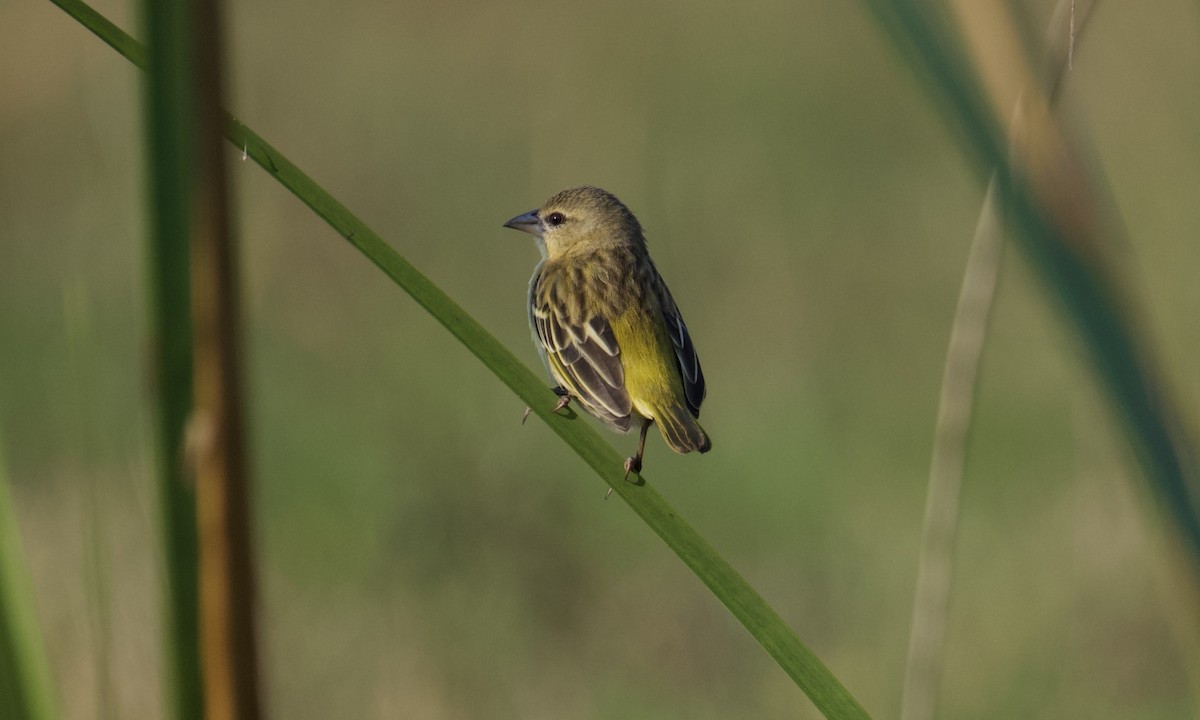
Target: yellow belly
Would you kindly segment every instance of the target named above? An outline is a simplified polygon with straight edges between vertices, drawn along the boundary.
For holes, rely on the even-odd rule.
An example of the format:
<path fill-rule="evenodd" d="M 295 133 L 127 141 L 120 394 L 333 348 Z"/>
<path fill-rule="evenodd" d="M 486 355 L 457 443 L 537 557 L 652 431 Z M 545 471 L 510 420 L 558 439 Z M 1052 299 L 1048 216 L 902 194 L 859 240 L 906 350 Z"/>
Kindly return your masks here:
<path fill-rule="evenodd" d="M 628 310 L 610 323 L 621 352 L 621 360 L 625 375 L 625 385 L 635 410 L 645 418 L 656 419 L 661 409 L 683 403 L 683 390 L 674 351 L 662 320 L 656 321 L 639 306 Z"/>

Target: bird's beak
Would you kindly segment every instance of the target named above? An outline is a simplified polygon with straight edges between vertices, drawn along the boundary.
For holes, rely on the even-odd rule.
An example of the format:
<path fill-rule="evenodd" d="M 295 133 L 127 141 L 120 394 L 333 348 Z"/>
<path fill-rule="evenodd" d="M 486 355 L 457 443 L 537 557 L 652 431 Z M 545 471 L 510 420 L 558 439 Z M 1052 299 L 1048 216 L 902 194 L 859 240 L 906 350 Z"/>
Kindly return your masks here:
<path fill-rule="evenodd" d="M 530 233 L 538 237 L 542 237 L 542 226 L 536 210 L 534 210 L 517 216 L 504 223 L 504 227 L 506 227 Z"/>

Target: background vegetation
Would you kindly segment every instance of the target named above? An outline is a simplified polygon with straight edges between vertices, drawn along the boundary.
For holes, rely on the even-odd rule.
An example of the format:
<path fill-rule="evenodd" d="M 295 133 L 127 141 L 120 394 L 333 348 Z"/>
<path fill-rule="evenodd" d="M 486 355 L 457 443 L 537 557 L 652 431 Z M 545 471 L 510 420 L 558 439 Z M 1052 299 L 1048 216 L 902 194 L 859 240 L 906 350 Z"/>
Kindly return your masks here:
<path fill-rule="evenodd" d="M 729 6 L 523 4 L 263 3 L 229 7 L 231 108 L 324 184 L 533 365 L 522 304 L 534 248 L 498 224 L 564 186 L 588 181 L 614 190 L 638 212 L 700 348 L 711 389 L 704 416 L 716 449 L 704 458 L 672 456 L 655 440 L 646 474 L 776 607 L 874 715 L 891 717 L 898 703 L 938 382 L 955 295 L 984 188 L 868 14 L 853 4 Z M 277 717 L 791 717 L 816 714 L 793 684 L 623 505 L 604 501 L 588 469 L 537 421 L 520 428 L 520 403 L 414 304 L 252 164 L 235 164 L 243 243 L 267 705 Z M 0 7 L 0 428 L 60 706 L 66 717 L 154 717 L 160 710 L 156 613 L 160 582 L 145 356 L 143 163 L 138 72 L 46 2 Z M 969 457 L 943 702 L 944 716 L 1177 718 L 1191 710 L 1184 659 L 1159 599 L 1152 528 L 1127 477 L 1132 465 L 1067 334 L 1016 252 L 1003 277 Z M 1127 270 L 1145 293 L 1147 331 L 1159 339 L 1181 408 L 1195 409 L 1200 203 L 1197 6 L 1180 0 L 1146 11 L 1107 3 L 1096 10 L 1063 99 L 1088 134 L 1128 229 Z M 135 6 L 109 2 L 96 8 L 131 29 Z M 1042 27 L 1053 3 L 1029 3 L 1032 27 Z"/>

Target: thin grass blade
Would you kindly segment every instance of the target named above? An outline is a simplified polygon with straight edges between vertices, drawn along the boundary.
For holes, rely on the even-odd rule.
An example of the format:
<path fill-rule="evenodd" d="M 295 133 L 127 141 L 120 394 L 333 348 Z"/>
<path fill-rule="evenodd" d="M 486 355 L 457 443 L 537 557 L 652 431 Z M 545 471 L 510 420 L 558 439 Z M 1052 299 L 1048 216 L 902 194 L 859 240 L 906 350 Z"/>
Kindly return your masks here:
<path fill-rule="evenodd" d="M 225 135 L 237 148 L 265 169 L 401 287 L 472 352 L 586 462 L 621 497 L 721 601 L 807 695 L 825 716 L 833 720 L 869 718 L 865 711 L 836 678 L 765 601 L 643 478 L 640 485 L 623 481 L 623 458 L 582 420 L 573 420 L 549 413 L 557 398 L 547 385 L 462 308 L 394 250 L 345 207 L 242 122 L 230 114 Z M 79 11 L 86 6 L 78 0 L 52 0 L 134 63 L 139 58 L 136 42 L 99 15 Z"/>

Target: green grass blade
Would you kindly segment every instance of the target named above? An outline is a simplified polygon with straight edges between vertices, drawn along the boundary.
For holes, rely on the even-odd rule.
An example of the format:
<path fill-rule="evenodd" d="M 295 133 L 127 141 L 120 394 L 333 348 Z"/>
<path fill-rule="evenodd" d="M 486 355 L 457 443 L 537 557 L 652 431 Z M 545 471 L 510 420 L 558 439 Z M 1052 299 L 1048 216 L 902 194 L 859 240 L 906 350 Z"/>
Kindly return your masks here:
<path fill-rule="evenodd" d="M 830 720 L 868 717 L 865 710 L 749 584 L 649 485 L 623 482 L 623 458 L 585 422 L 549 413 L 557 398 L 543 381 L 457 304 L 382 240 L 379 236 L 281 154 L 237 118 L 229 116 L 226 137 L 299 198 L 410 295 L 485 364 L 503 382 L 523 400 L 646 522 L 735 616 Z M 133 62 L 138 63 L 137 44 L 119 29 L 96 14 L 76 12 L 85 5 L 77 0 L 52 0 Z"/>
<path fill-rule="evenodd" d="M 0 717 L 16 720 L 51 720 L 58 717 L 52 694 L 49 669 L 34 608 L 31 583 L 24 561 L 15 513 L 10 497 L 3 456 L 0 452 Z"/>
<path fill-rule="evenodd" d="M 191 230 L 191 201 L 195 114 L 190 88 L 192 72 L 188 15 L 184 0 L 147 0 L 143 8 L 150 41 L 144 56 L 149 69 L 145 107 L 151 233 L 148 248 L 148 268 L 158 412 L 157 417 L 160 506 L 165 549 L 167 592 L 164 617 L 167 660 L 167 701 L 174 716 L 183 720 L 199 720 L 203 715 L 199 633 L 199 589 L 197 523 L 194 488 L 187 471 L 185 433 L 193 405 L 193 380 L 190 268 L 188 240 Z M 122 40 L 127 50 L 135 45 L 128 40 Z"/>
<path fill-rule="evenodd" d="M 549 425 L 646 522 L 731 611 L 830 719 L 868 717 L 849 693 L 738 573 L 648 484 L 638 485 L 623 481 L 623 459 L 588 423 L 549 413 L 557 398 L 542 379 L 533 373 L 483 327 L 348 210 L 240 121 L 231 116 L 227 136 L 342 235 L 438 320 Z"/>
<path fill-rule="evenodd" d="M 1182 539 L 1191 547 L 1194 559 L 1200 559 L 1200 492 L 1190 443 L 1157 373 L 1150 346 L 1138 330 L 1132 312 L 1102 249 L 1108 239 L 1091 236 L 1063 223 L 1054 208 L 1038 195 L 1008 155 L 1007 141 L 987 104 L 988 93 L 950 37 L 937 22 L 938 16 L 925 5 L 920 9 L 906 1 L 864 0 L 932 95 L 950 126 L 961 132 L 964 148 L 982 176 L 995 169 L 999 189 L 1018 243 L 1079 334 L 1101 386 L 1115 409 L 1149 482 Z"/>

